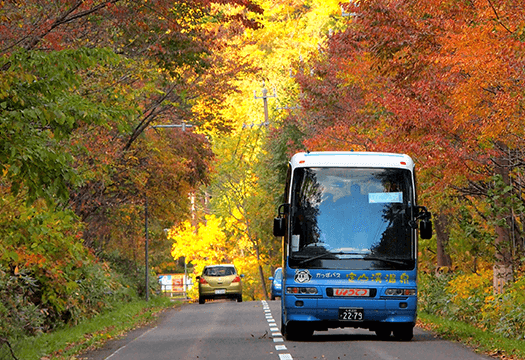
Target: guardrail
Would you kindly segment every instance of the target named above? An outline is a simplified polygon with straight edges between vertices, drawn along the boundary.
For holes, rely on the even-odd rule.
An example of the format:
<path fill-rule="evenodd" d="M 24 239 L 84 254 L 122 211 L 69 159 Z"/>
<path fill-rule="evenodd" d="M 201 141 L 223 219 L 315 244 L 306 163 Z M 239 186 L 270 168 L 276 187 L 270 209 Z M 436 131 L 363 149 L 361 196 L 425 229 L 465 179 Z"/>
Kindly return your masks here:
<path fill-rule="evenodd" d="M 186 299 L 187 297 L 187 292 L 183 290 L 185 289 L 183 288 L 174 287 L 171 285 L 164 285 L 160 284 L 160 291 L 163 296 L 174 298 L 182 298 Z"/>

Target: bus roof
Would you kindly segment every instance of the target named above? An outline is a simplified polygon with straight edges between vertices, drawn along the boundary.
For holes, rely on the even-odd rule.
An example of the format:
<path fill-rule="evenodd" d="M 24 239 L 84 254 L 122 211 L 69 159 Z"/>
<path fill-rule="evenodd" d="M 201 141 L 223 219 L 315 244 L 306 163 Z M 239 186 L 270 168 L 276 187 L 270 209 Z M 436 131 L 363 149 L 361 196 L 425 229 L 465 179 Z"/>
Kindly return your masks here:
<path fill-rule="evenodd" d="M 308 153 L 302 152 L 294 155 L 290 162 L 293 168 L 300 167 L 361 167 L 368 168 L 372 167 L 383 168 L 401 168 L 413 170 L 414 166 L 414 162 L 408 155 L 391 153 L 367 152 L 310 152 Z"/>

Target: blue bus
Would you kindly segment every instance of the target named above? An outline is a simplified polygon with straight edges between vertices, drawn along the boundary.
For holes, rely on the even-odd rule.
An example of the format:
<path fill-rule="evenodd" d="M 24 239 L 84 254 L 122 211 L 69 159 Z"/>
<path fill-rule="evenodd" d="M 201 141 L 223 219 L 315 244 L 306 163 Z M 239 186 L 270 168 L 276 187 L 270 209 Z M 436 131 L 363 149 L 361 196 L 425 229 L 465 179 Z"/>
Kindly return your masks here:
<path fill-rule="evenodd" d="M 431 215 L 425 207 L 417 205 L 414 163 L 409 156 L 401 154 L 358 152 L 311 152 L 295 154 L 289 164 L 285 188 L 284 203 L 279 206 L 278 215 L 274 220 L 274 236 L 282 236 L 283 270 L 281 332 L 287 340 L 307 339 L 316 331 L 348 327 L 368 329 L 384 340 L 392 335 L 397 339 L 407 341 L 412 339 L 417 315 L 417 251 L 418 235 L 429 240 L 432 235 Z"/>

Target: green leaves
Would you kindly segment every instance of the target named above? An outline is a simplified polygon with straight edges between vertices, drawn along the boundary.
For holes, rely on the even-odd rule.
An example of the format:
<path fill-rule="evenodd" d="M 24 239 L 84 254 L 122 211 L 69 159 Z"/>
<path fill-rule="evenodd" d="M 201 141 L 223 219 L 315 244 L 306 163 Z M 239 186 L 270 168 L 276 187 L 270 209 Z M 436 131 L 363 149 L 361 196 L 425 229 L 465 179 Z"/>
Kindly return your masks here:
<path fill-rule="evenodd" d="M 33 278 L 27 274 L 19 271 L 17 275 L 12 275 L 0 263 L 0 337 L 5 339 L 14 335 L 19 336 L 24 334 L 24 332 L 34 332 L 44 324 L 44 315 L 39 309 L 31 300 L 34 295 L 38 290 L 38 286 Z"/>
<path fill-rule="evenodd" d="M 29 203 L 40 197 L 52 202 L 56 201 L 63 202 L 67 200 L 70 187 L 78 184 L 81 180 L 73 167 L 74 158 L 68 150 L 64 141 L 83 123 L 101 124 L 107 119 L 117 115 L 126 115 L 127 110 L 122 105 L 115 107 L 114 99 L 101 102 L 97 99 L 83 94 L 90 88 L 84 84 L 84 76 L 97 77 L 96 71 L 104 66 L 113 66 L 119 63 L 119 57 L 107 49 L 83 49 L 67 50 L 51 53 L 19 51 L 4 60 L 12 64 L 8 70 L 1 73 L 0 81 L 2 88 L 0 95 L 0 172 L 9 182 L 12 190 L 15 195 L 23 188 L 27 193 Z"/>

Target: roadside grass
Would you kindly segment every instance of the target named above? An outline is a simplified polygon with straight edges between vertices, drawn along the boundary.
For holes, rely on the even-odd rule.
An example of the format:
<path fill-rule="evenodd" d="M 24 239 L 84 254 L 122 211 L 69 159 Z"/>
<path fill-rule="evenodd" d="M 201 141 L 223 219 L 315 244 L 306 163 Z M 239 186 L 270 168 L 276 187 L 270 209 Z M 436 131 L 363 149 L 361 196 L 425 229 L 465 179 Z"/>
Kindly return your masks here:
<path fill-rule="evenodd" d="M 525 360 L 525 341 L 506 338 L 500 335 L 489 332 L 461 322 L 447 320 L 430 314 L 420 312 L 418 315 L 418 325 L 424 329 L 436 334 L 441 338 L 444 339 L 462 343 L 479 353 L 483 353 L 492 357 L 508 360 Z"/>
<path fill-rule="evenodd" d="M 74 359 L 77 354 L 100 347 L 109 340 L 120 337 L 129 331 L 155 321 L 160 313 L 166 309 L 181 306 L 182 302 L 178 301 L 172 302 L 168 297 L 154 297 L 148 302 L 142 300 L 124 304 L 115 310 L 98 315 L 91 319 L 82 322 L 78 325 L 73 327 L 66 327 L 35 337 L 21 339 L 12 345 L 16 358 L 25 360 L 66 359 Z"/>

